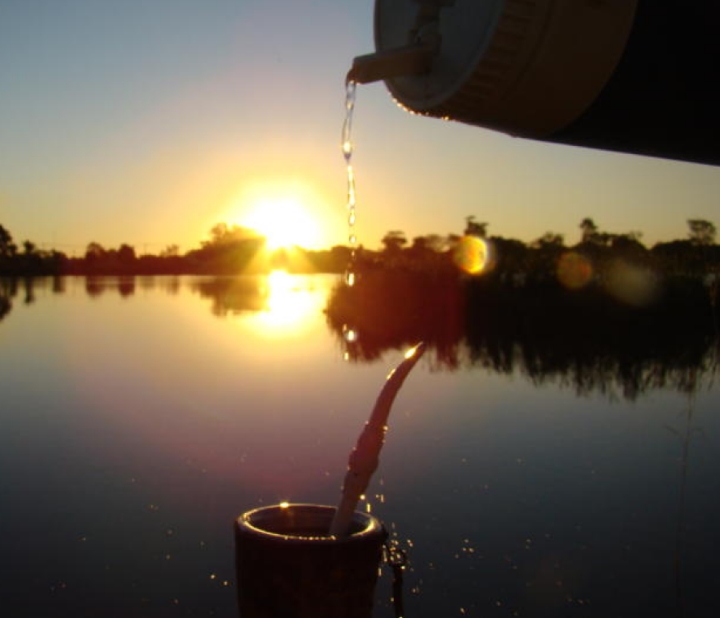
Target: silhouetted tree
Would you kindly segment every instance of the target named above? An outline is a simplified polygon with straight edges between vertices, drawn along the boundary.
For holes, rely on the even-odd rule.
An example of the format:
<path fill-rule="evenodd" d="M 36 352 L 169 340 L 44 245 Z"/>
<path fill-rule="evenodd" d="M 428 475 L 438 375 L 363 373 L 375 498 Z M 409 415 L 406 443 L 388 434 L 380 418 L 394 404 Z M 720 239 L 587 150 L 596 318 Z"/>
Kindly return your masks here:
<path fill-rule="evenodd" d="M 137 259 L 136 254 L 134 248 L 126 244 L 122 244 L 118 250 L 117 255 L 118 260 L 123 264 L 126 265 L 133 263 Z"/>
<path fill-rule="evenodd" d="M 423 236 L 425 244 L 427 248 L 438 253 L 439 253 L 449 250 L 449 245 L 448 238 L 442 236 L 438 234 L 428 234 Z"/>
<path fill-rule="evenodd" d="M 265 245 L 265 238 L 259 235 L 255 231 L 238 226 L 229 227 L 224 222 L 214 226 L 210 232 L 210 240 L 202 242 L 200 249 L 189 252 L 186 257 L 190 271 L 213 272 L 226 274 L 246 272 L 265 272 L 269 267 L 269 256 L 265 255 L 265 260 L 258 260 Z"/>
<path fill-rule="evenodd" d="M 0 258 L 11 258 L 16 254 L 17 248 L 12 239 L 11 233 L 0 224 Z"/>
<path fill-rule="evenodd" d="M 557 268 L 560 258 L 567 250 L 564 244 L 564 239 L 563 235 L 547 231 L 544 235 L 533 241 L 530 245 L 531 258 L 529 260 L 527 267 L 527 275 L 535 282 L 555 282 L 556 278 Z"/>
<path fill-rule="evenodd" d="M 217 223 L 210 231 L 210 240 L 200 243 L 204 247 L 219 247 L 229 244 L 247 240 L 257 240 L 262 238 L 258 233 L 251 229 L 236 225 L 230 226 L 225 223 Z"/>
<path fill-rule="evenodd" d="M 581 243 L 588 243 L 597 242 L 598 238 L 597 239 L 599 230 L 597 226 L 592 218 L 584 218 L 581 222 L 579 226 L 581 230 Z"/>
<path fill-rule="evenodd" d="M 550 232 L 546 232 L 545 234 L 532 242 L 531 247 L 543 250 L 549 248 L 562 248 L 564 245 L 564 239 L 563 235 Z"/>
<path fill-rule="evenodd" d="M 714 244 L 716 236 L 716 228 L 714 224 L 706 220 L 700 219 L 688 219 L 687 223 L 689 227 L 689 236 L 690 240 L 693 245 L 706 246 Z"/>
<path fill-rule="evenodd" d="M 611 246 L 614 257 L 621 257 L 634 263 L 642 263 L 646 262 L 649 254 L 648 250 L 639 240 L 642 234 L 638 232 L 630 232 L 626 234 L 616 234 L 612 235 Z"/>
<path fill-rule="evenodd" d="M 228 225 L 225 223 L 219 223 L 211 228 L 210 233 L 211 240 L 206 242 L 209 244 L 219 244 L 225 239 L 229 232 Z"/>
<path fill-rule="evenodd" d="M 475 215 L 465 216 L 466 226 L 464 232 L 465 235 L 470 235 L 475 236 L 481 238 L 485 238 L 487 235 L 487 228 L 489 224 L 486 222 L 477 222 Z"/>
<path fill-rule="evenodd" d="M 490 256 L 485 268 L 489 271 L 494 271 L 504 282 L 512 282 L 517 280 L 516 276 L 523 274 L 526 272 L 529 259 L 527 246 L 519 240 L 497 236 L 492 236 L 488 242 L 490 249 Z"/>
<path fill-rule="evenodd" d="M 391 230 L 385 234 L 381 241 L 385 252 L 391 254 L 398 253 L 408 242 L 404 232 L 397 230 Z"/>
<path fill-rule="evenodd" d="M 85 260 L 88 262 L 96 262 L 102 259 L 106 256 L 106 251 L 100 243 L 94 242 L 90 242 L 87 246 L 85 254 Z"/>
<path fill-rule="evenodd" d="M 170 244 L 161 251 L 160 257 L 164 258 L 177 257 L 179 256 L 179 246 L 176 244 Z"/>
<path fill-rule="evenodd" d="M 446 236 L 444 240 L 445 244 L 444 250 L 450 252 L 454 251 L 460 241 L 462 237 L 460 235 L 451 233 Z"/>

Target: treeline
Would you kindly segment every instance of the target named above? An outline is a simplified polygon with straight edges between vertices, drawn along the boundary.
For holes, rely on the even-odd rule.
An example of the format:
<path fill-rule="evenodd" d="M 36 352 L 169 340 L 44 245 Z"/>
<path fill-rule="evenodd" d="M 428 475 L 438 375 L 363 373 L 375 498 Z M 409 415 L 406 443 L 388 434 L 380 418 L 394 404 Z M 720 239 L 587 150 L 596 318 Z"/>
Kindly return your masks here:
<path fill-rule="evenodd" d="M 549 232 L 529 243 L 488 233 L 488 224 L 479 222 L 473 216 L 467 217 L 463 235 L 431 235 L 416 237 L 410 243 L 402 231 L 390 231 L 382 239 L 383 250 L 377 252 L 362 251 L 358 257 L 358 269 L 382 267 L 411 271 L 419 267 L 423 270 L 466 272 L 505 279 L 516 284 L 528 281 L 560 281 L 568 287 L 581 287 L 590 281 L 607 280 L 622 270 L 625 275 L 643 273 L 661 276 L 702 276 L 720 273 L 720 246 L 716 244 L 716 226 L 710 221 L 689 218 L 687 237 L 658 243 L 648 249 L 642 242 L 640 232 L 614 233 L 602 231 L 591 217 L 581 220 L 579 241 L 571 245 L 566 244 L 562 235 Z"/>
<path fill-rule="evenodd" d="M 456 242 L 455 251 L 434 252 L 434 268 L 416 268 L 421 261 L 410 255 L 427 250 L 415 240 L 410 247 L 399 247 L 397 232 L 386 237 L 387 247 L 374 258 L 362 254 L 357 261 L 353 286 L 341 281 L 334 289 L 325 312 L 327 323 L 351 361 L 372 362 L 389 350 L 402 350 L 423 340 L 429 348 L 428 361 L 437 370 L 480 368 L 511 375 L 519 372 L 538 384 L 551 382 L 574 388 L 579 395 L 595 392 L 632 399 L 657 387 L 692 393 L 702 376 L 715 379 L 720 357 L 720 254 L 712 224 L 690 220 L 688 239 L 660 243 L 648 250 L 635 238 L 600 232 L 591 219 L 583 220 L 581 241 L 569 248 L 557 238 L 548 237 L 530 245 L 488 235 L 486 229 L 476 230 L 472 218 L 465 235 Z M 481 276 L 465 275 L 467 267 L 481 271 Z"/>
<path fill-rule="evenodd" d="M 221 223 L 212 228 L 209 239 L 201 242 L 199 247 L 181 254 L 177 245 L 169 245 L 158 254 L 138 255 L 134 247 L 123 243 L 117 248 L 107 248 L 96 242 L 89 243 L 82 257 L 70 257 L 58 250 L 40 250 L 32 241 L 25 241 L 19 249 L 9 232 L 0 224 L 0 276 L 85 275 L 89 276 L 108 275 L 219 274 L 223 275 L 267 273 L 277 269 L 307 273 L 325 272 L 338 273 L 343 271 L 350 259 L 350 248 L 340 246 L 318 251 L 295 247 L 269 251 L 266 247 L 266 239 L 252 230 L 238 226 L 231 226 Z"/>
<path fill-rule="evenodd" d="M 315 251 L 297 247 L 269 251 L 264 237 L 247 228 L 217 224 L 210 232 L 210 238 L 182 255 L 176 245 L 170 245 L 158 254 L 137 255 L 134 246 L 125 243 L 116 248 L 106 248 L 95 242 L 89 243 L 83 257 L 70 257 L 57 250 L 41 250 L 27 239 L 19 249 L 8 230 L 0 225 L 0 275 L 14 276 L 59 275 L 204 274 L 257 274 L 279 269 L 300 273 L 340 273 L 350 268 L 359 272 L 376 269 L 419 270 L 440 275 L 485 274 L 518 285 L 528 281 L 559 280 L 569 288 L 581 287 L 590 281 L 624 278 L 626 288 L 633 278 L 648 281 L 647 276 L 703 276 L 720 273 L 720 247 L 716 243 L 716 226 L 711 222 L 700 219 L 688 219 L 688 232 L 684 238 L 656 244 L 649 249 L 641 242 L 641 232 L 613 233 L 601 230 L 591 218 L 581 220 L 579 242 L 568 246 L 563 236 L 550 232 L 529 243 L 488 233 L 488 224 L 468 216 L 462 234 L 426 234 L 409 240 L 401 230 L 391 230 L 382 239 L 379 251 L 359 247 L 353 254 L 346 245 Z"/>

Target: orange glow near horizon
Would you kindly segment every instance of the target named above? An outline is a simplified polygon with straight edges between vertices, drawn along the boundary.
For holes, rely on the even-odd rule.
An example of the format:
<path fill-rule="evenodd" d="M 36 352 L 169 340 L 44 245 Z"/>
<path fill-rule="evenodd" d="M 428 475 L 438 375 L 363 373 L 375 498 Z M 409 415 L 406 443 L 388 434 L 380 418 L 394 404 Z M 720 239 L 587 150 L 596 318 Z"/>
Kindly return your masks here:
<path fill-rule="evenodd" d="M 226 219 L 234 224 L 253 230 L 267 239 L 267 246 L 270 251 L 297 246 L 309 249 L 319 249 L 325 247 L 330 236 L 328 230 L 330 226 L 325 217 L 323 199 L 307 184 L 297 181 L 277 181 L 259 181 L 244 189 L 231 203 L 226 211 Z"/>

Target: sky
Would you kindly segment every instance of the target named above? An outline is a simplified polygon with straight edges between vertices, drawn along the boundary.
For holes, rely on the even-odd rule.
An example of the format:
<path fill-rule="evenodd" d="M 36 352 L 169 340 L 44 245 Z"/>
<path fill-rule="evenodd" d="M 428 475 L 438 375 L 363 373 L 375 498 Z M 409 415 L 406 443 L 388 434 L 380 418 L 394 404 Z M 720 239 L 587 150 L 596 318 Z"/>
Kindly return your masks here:
<path fill-rule="evenodd" d="M 140 253 L 156 253 L 174 243 L 184 251 L 197 247 L 216 223 L 269 225 L 259 212 L 309 249 L 347 243 L 346 177 L 340 142 L 345 107 L 344 79 L 353 57 L 373 51 L 372 0 L 0 0 L 0 222 L 19 244 L 25 240 L 80 256 L 90 241 L 111 248 L 128 242 Z M 409 239 L 419 235 L 461 233 L 468 215 L 489 223 L 489 233 L 530 242 L 549 231 L 563 234 L 568 245 L 579 241 L 581 219 L 591 216 L 603 232 L 642 231 L 644 244 L 687 237 L 687 218 L 705 218 L 719 225 L 720 168 L 716 167 L 542 143 L 457 123 L 411 115 L 396 106 L 382 83 L 358 86 L 353 131 L 358 243 L 374 249 L 388 230 L 402 230 Z M 291 209 L 299 203 L 306 212 L 302 222 Z"/>

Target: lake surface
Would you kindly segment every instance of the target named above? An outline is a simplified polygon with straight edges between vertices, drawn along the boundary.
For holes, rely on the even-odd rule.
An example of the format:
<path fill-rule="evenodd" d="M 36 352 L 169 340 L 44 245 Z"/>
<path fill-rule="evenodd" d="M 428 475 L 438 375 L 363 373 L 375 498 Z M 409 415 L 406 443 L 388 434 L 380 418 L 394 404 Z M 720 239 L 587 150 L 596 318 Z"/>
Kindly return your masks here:
<path fill-rule="evenodd" d="M 52 278 L 1 283 L 4 316 L 0 321 L 0 545 L 2 553 L 0 604 L 13 617 L 237 616 L 232 522 L 245 510 L 282 501 L 336 504 L 349 454 L 389 370 L 402 359 L 403 348 L 381 350 L 371 361 L 345 360 L 345 341 L 324 312 L 337 277 L 277 275 L 266 277 Z M 604 378 L 601 388 L 583 387 L 563 374 L 540 380 L 521 366 L 500 372 L 473 362 L 444 363 L 432 347 L 406 381 L 393 409 L 380 465 L 363 506 L 383 521 L 411 563 L 405 574 L 404 597 L 407 618 L 461 616 L 601 617 L 640 616 L 716 616 L 720 569 L 720 420 L 715 341 L 713 355 L 681 380 L 653 382 L 631 395 Z M 376 618 L 393 617 L 390 570 L 386 566 L 376 589 Z M 460 360 L 473 354 L 460 346 Z"/>

